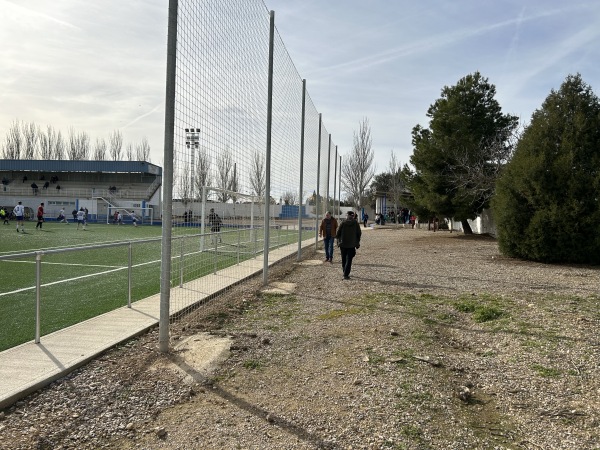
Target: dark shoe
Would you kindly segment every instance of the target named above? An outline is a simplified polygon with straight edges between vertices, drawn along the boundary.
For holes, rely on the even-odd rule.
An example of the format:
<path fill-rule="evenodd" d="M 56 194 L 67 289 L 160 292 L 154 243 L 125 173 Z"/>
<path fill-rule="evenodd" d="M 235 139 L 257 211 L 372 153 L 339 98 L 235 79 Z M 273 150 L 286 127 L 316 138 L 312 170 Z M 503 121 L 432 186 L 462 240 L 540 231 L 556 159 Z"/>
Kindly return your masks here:
<path fill-rule="evenodd" d="M 348 280 L 351 278 L 348 276 L 344 276 L 343 278 L 344 280 Z"/>
<path fill-rule="evenodd" d="M 332 259 L 329 259 L 329 262 L 332 263 Z"/>
<path fill-rule="evenodd" d="M 328 262 L 329 260 L 327 257 L 324 261 L 324 262 Z"/>

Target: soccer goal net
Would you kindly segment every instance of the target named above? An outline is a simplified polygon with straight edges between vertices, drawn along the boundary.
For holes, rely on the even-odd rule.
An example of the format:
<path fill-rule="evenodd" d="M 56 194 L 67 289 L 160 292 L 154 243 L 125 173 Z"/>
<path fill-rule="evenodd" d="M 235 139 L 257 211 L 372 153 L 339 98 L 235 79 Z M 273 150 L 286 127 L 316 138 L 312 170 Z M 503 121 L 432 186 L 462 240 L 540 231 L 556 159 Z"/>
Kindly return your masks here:
<path fill-rule="evenodd" d="M 120 224 L 134 224 L 134 222 L 138 225 L 153 225 L 153 207 L 127 207 L 127 208 L 115 206 L 109 206 L 107 210 L 107 224 L 119 224 L 119 214 L 121 219 Z"/>

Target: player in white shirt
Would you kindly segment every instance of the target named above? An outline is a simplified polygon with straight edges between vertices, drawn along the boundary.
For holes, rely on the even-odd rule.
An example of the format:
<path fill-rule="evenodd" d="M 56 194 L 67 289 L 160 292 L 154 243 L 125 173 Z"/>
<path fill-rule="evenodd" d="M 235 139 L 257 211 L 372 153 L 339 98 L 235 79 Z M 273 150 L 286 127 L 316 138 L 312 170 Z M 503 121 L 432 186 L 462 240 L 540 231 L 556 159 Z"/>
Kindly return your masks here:
<path fill-rule="evenodd" d="M 84 231 L 86 229 L 85 216 L 85 212 L 83 208 L 79 208 L 81 209 L 77 212 L 77 228 L 78 230 L 81 224 Z"/>
<path fill-rule="evenodd" d="M 21 227 L 21 231 L 24 232 L 24 219 L 25 209 L 20 200 L 17 205 L 14 208 L 13 212 L 16 218 L 17 222 L 17 227 L 16 225 L 17 233 L 19 230 L 19 224 Z"/>

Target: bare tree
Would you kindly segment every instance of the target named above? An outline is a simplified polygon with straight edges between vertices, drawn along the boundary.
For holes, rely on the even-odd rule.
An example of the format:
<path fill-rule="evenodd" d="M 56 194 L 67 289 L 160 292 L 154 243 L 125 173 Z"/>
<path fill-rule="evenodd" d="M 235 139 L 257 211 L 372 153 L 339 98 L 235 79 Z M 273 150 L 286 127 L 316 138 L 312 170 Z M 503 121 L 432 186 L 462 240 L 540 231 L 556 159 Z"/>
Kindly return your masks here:
<path fill-rule="evenodd" d="M 198 155 L 196 163 L 196 175 L 194 179 L 195 187 L 195 191 L 197 198 L 200 198 L 201 193 L 204 186 L 209 186 L 212 182 L 212 178 L 210 173 L 211 167 L 211 163 L 209 158 L 205 151 L 200 151 Z"/>
<path fill-rule="evenodd" d="M 400 163 L 397 159 L 392 149 L 389 164 L 390 181 L 389 190 L 390 198 L 394 206 L 394 211 L 398 214 L 398 209 L 400 205 L 402 195 L 404 191 L 404 184 L 401 178 L 401 170 L 402 168 Z"/>
<path fill-rule="evenodd" d="M 282 200 L 285 205 L 297 205 L 298 195 L 296 192 L 291 191 L 287 191 L 283 193 Z"/>
<path fill-rule="evenodd" d="M 150 146 L 146 137 L 144 136 L 139 144 L 136 145 L 136 159 L 139 161 L 149 161 L 150 155 Z"/>
<path fill-rule="evenodd" d="M 489 141 L 480 143 L 478 152 L 474 157 L 473 152 L 467 153 L 466 149 L 458 150 L 454 164 L 448 168 L 449 178 L 452 182 L 456 191 L 463 197 L 478 198 L 480 203 L 475 206 L 480 208 L 489 203 L 495 192 L 496 182 L 502 170 L 511 159 L 524 127 L 521 125 L 510 130 L 503 130 Z"/>
<path fill-rule="evenodd" d="M 38 141 L 39 141 L 38 146 L 39 151 L 38 153 L 39 159 L 46 160 L 51 158 L 51 151 L 49 139 L 47 133 L 40 133 Z"/>
<path fill-rule="evenodd" d="M 61 132 L 62 131 L 58 131 L 58 133 L 56 133 L 56 140 L 54 141 L 52 153 L 52 157 L 56 160 L 61 160 L 65 159 L 65 142 Z"/>
<path fill-rule="evenodd" d="M 78 133 L 71 127 L 69 130 L 69 138 L 67 150 L 67 155 L 69 159 L 74 160 L 84 160 L 88 159 L 90 151 L 90 139 L 88 134 L 84 131 Z"/>
<path fill-rule="evenodd" d="M 122 154 L 123 138 L 121 132 L 118 130 L 114 130 L 110 135 L 109 139 L 110 145 L 110 155 L 113 161 L 121 160 Z"/>
<path fill-rule="evenodd" d="M 31 122 L 27 123 L 23 122 L 22 124 L 23 146 L 21 157 L 29 160 L 34 159 L 37 153 L 37 149 L 39 140 L 39 136 L 40 132 L 39 127 L 35 123 Z"/>
<path fill-rule="evenodd" d="M 239 181 L 237 168 L 237 164 L 235 162 L 233 165 L 233 170 L 231 174 L 229 185 L 229 190 L 234 193 L 232 195 L 231 193 L 231 197 L 234 203 L 237 201 L 237 197 L 235 193 L 238 192 L 239 186 Z"/>
<path fill-rule="evenodd" d="M 56 132 L 52 126 L 48 125 L 45 133 L 41 132 L 39 136 L 39 155 L 41 159 L 48 160 L 53 159 L 55 155 L 55 149 L 57 138 Z"/>
<path fill-rule="evenodd" d="M 77 137 L 76 133 L 72 127 L 69 130 L 67 150 L 67 155 L 68 159 L 73 160 L 77 160 L 78 153 L 77 142 Z"/>
<path fill-rule="evenodd" d="M 189 165 L 185 164 L 179 172 L 178 181 L 178 192 L 180 197 L 186 208 L 192 197 L 192 187 L 190 169 Z"/>
<path fill-rule="evenodd" d="M 364 193 L 374 176 L 376 170 L 373 166 L 374 154 L 372 147 L 372 143 L 370 126 L 367 117 L 359 123 L 359 132 L 354 134 L 353 148 L 349 156 L 345 158 L 342 167 L 342 185 L 346 192 L 348 198 L 353 200 L 355 206 L 360 209 L 363 202 Z"/>
<path fill-rule="evenodd" d="M 229 200 L 230 196 L 226 191 L 230 190 L 232 177 L 233 163 L 233 159 L 228 146 L 217 158 L 217 181 L 218 187 L 223 190 L 218 195 L 219 201 L 224 203 Z"/>
<path fill-rule="evenodd" d="M 133 161 L 134 159 L 134 148 L 132 143 L 128 143 L 126 146 L 126 149 L 125 154 L 128 161 Z"/>
<path fill-rule="evenodd" d="M 107 146 L 106 142 L 104 138 L 96 138 L 96 141 L 93 155 L 93 159 L 99 161 L 101 161 L 106 160 L 107 152 Z"/>
<path fill-rule="evenodd" d="M 5 141 L 3 152 L 3 157 L 6 159 L 21 159 L 21 154 L 23 147 L 23 135 L 22 137 L 20 122 L 15 120 L 11 125 L 6 136 Z"/>
<path fill-rule="evenodd" d="M 261 199 L 264 197 L 266 186 L 265 159 L 264 155 L 260 151 L 255 151 L 252 160 L 251 164 L 250 177 L 250 183 L 252 187 L 254 194 Z"/>

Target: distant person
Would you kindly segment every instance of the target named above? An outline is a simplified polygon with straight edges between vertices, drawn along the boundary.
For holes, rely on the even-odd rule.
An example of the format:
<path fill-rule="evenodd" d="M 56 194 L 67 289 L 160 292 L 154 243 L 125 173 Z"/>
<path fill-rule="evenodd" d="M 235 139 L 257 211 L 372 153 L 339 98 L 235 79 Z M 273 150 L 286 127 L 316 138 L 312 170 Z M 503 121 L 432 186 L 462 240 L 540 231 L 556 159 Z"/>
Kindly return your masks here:
<path fill-rule="evenodd" d="M 131 211 L 131 216 L 134 227 L 137 227 L 138 218 L 135 212 L 133 211 Z"/>
<path fill-rule="evenodd" d="M 37 219 L 36 230 L 38 227 L 41 231 L 44 220 L 44 204 L 43 202 L 38 206 L 37 211 Z"/>
<path fill-rule="evenodd" d="M 34 195 L 37 195 L 38 193 L 38 185 L 34 182 L 30 185 L 32 189 Z"/>
<path fill-rule="evenodd" d="M 27 175 L 23 176 L 22 181 L 23 183 L 28 180 L 27 176 L 25 176 Z"/>
<path fill-rule="evenodd" d="M 122 225 L 123 221 L 122 215 L 119 210 L 118 212 L 117 210 L 117 225 Z"/>
<path fill-rule="evenodd" d="M 1 207 L 0 210 L 0 218 L 3 222 L 3 224 L 9 224 L 8 217 L 8 215 L 3 207 Z"/>
<path fill-rule="evenodd" d="M 117 211 L 115 211 L 113 215 L 113 224 L 117 224 L 118 222 L 118 218 L 119 212 Z"/>
<path fill-rule="evenodd" d="M 20 200 L 13 210 L 13 213 L 16 218 L 17 224 L 16 228 L 18 233 L 19 229 L 19 224 L 21 227 L 21 231 L 24 232 L 24 217 L 25 211 L 24 206 L 23 206 L 21 201 Z"/>
<path fill-rule="evenodd" d="M 67 223 L 68 225 L 68 222 L 65 215 L 65 211 L 64 208 L 61 208 L 58 215 L 57 220 L 60 223 Z"/>
<path fill-rule="evenodd" d="M 215 243 L 218 238 L 218 242 L 222 242 L 221 237 L 220 231 L 222 222 L 222 220 L 219 215 L 215 213 L 214 208 L 211 208 L 208 216 L 208 220 L 211 231 L 211 243 Z"/>
<path fill-rule="evenodd" d="M 353 211 L 348 211 L 346 220 L 342 222 L 337 231 L 336 236 L 341 254 L 343 274 L 343 279 L 346 280 L 350 279 L 352 261 L 356 254 L 356 250 L 360 247 L 361 231 L 360 226 L 356 219 Z"/>
<path fill-rule="evenodd" d="M 77 227 L 78 231 L 80 227 L 80 224 L 83 230 L 87 229 L 86 228 L 85 223 L 85 212 L 83 208 L 79 208 L 81 209 L 77 212 L 76 218 L 77 216 Z"/>
<path fill-rule="evenodd" d="M 324 241 L 325 257 L 326 255 L 325 262 L 329 262 L 332 263 L 333 253 L 333 246 L 338 226 L 337 221 L 334 217 L 332 217 L 330 212 L 327 211 L 321 223 L 319 230 L 319 236 L 323 238 Z"/>
<path fill-rule="evenodd" d="M 43 186 L 43 189 L 47 189 L 49 187 L 50 183 L 47 181 L 46 181 Z"/>
<path fill-rule="evenodd" d="M 368 221 L 369 217 L 367 213 L 365 213 L 367 212 L 363 213 L 363 227 L 366 228 L 367 228 Z"/>
<path fill-rule="evenodd" d="M 78 212 L 77 209 L 74 209 L 72 212 L 73 219 L 74 223 L 77 223 L 77 216 Z"/>
<path fill-rule="evenodd" d="M 85 225 L 89 224 L 88 223 L 88 218 L 89 212 L 86 206 L 84 209 L 85 216 L 84 214 L 84 217 Z"/>

